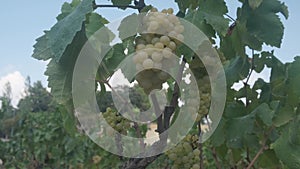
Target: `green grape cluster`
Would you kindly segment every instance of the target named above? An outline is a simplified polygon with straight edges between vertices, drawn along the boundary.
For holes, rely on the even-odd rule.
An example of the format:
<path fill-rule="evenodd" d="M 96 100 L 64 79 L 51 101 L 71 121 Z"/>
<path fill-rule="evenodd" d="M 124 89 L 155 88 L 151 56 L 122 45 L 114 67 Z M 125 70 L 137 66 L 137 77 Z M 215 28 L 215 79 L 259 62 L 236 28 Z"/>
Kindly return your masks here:
<path fill-rule="evenodd" d="M 126 135 L 126 134 L 128 130 L 131 126 L 130 121 L 121 116 L 118 112 L 114 110 L 109 107 L 106 110 L 106 112 L 103 112 L 103 116 L 109 125 L 113 128 L 118 132 L 122 134 Z M 106 134 L 108 135 L 112 135 L 113 131 L 111 131 L 108 129 L 107 128 Z"/>
<path fill-rule="evenodd" d="M 172 166 L 171 169 L 198 169 L 201 167 L 199 166 L 200 160 L 200 150 L 197 148 L 198 144 L 198 139 L 197 135 L 192 135 L 190 134 L 186 136 L 180 143 L 170 150 L 165 153 L 172 162 Z"/>
<path fill-rule="evenodd" d="M 177 63 L 172 58 L 178 45 L 184 40 L 184 36 L 182 34 L 184 30 L 184 26 L 180 22 L 178 18 L 173 14 L 173 9 L 170 8 L 161 12 L 157 12 L 157 9 L 153 8 L 150 12 L 145 15 L 142 22 L 141 34 L 135 38 L 136 49 L 136 53 L 133 57 L 133 61 L 136 67 L 136 70 L 140 72 L 135 78 L 147 94 L 154 89 L 161 89 L 163 84 L 166 80 L 170 78 L 170 75 L 160 69 L 168 70 L 173 67 Z"/>
<path fill-rule="evenodd" d="M 206 75 L 197 81 L 198 85 L 199 94 L 200 98 L 200 104 L 198 102 L 198 100 L 193 96 L 195 96 L 195 92 L 194 90 L 190 90 L 189 93 L 189 98 L 187 101 L 193 106 L 188 107 L 188 111 L 190 112 L 194 112 L 198 111 L 197 121 L 200 121 L 202 117 L 203 117 L 209 113 L 211 98 L 211 91 L 210 80 L 208 76 Z M 199 109 L 200 110 L 196 110 L 196 105 L 198 105 L 199 104 Z"/>

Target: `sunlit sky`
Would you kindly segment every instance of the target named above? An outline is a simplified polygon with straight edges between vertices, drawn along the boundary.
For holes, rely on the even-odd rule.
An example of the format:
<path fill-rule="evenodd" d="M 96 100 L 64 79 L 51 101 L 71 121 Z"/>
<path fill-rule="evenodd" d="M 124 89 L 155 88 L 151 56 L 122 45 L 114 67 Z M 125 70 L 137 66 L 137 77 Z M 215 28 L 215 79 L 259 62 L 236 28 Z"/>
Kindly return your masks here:
<path fill-rule="evenodd" d="M 33 46 L 35 39 L 42 35 L 44 30 L 49 30 L 56 21 L 55 17 L 60 13 L 61 5 L 67 0 L 31 0 L 23 1 L 11 0 L 1 1 L 0 12 L 0 18 L 1 22 L 0 31 L 0 96 L 2 93 L 4 84 L 9 81 L 11 83 L 13 92 L 14 104 L 16 104 L 18 99 L 22 96 L 22 92 L 24 88 L 24 81 L 27 76 L 29 76 L 33 82 L 40 80 L 46 87 L 47 83 L 47 77 L 43 75 L 46 68 L 46 62 L 38 61 L 32 58 Z M 299 38 L 300 22 L 300 1 L 294 0 L 283 0 L 288 6 L 290 14 L 290 18 L 286 20 L 281 17 L 286 28 L 281 49 L 275 49 L 275 53 L 283 62 L 292 61 L 294 56 L 300 55 Z M 96 11 L 109 20 L 115 20 L 137 11 L 135 10 L 129 9 L 125 11 L 114 8 L 101 8 Z M 178 10 L 175 2 L 171 0 L 145 0 L 146 4 L 151 4 L 159 8 L 159 9 L 173 7 L 177 12 Z M 226 0 L 227 4 L 229 7 L 229 14 L 235 18 L 236 14 L 235 8 L 241 4 L 236 0 Z M 97 0 L 98 4 L 110 3 L 109 1 Z"/>

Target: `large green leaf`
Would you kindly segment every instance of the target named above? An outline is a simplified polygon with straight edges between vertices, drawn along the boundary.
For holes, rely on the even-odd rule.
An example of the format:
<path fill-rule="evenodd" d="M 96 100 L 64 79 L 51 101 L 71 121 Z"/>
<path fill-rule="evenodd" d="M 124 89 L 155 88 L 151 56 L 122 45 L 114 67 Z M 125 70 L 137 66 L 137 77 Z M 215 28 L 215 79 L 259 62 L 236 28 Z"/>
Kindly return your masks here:
<path fill-rule="evenodd" d="M 277 169 L 281 167 L 281 166 L 280 162 L 275 153 L 273 150 L 267 150 L 265 151 L 259 156 L 258 161 L 259 166 L 265 169 Z"/>
<path fill-rule="evenodd" d="M 58 103 L 63 104 L 68 102 L 72 97 L 71 93 L 72 89 L 72 78 L 74 66 L 79 53 L 82 47 L 85 43 L 87 40 L 85 34 L 84 27 L 82 27 L 82 30 L 76 34 L 71 44 L 69 44 L 64 53 L 64 59 L 60 62 L 56 62 L 55 59 L 52 59 L 47 66 L 47 69 L 45 73 L 48 77 L 48 85 L 51 89 L 52 94 L 58 102 Z"/>
<path fill-rule="evenodd" d="M 245 116 L 235 118 L 227 119 L 226 124 L 226 138 L 228 147 L 235 148 L 242 148 L 246 142 L 245 143 L 245 139 L 247 139 L 247 135 L 252 133 L 253 131 L 254 124 L 255 118 L 255 114 L 252 113 Z"/>
<path fill-rule="evenodd" d="M 58 21 L 61 20 L 67 16 L 75 10 L 77 6 L 81 3 L 81 0 L 72 0 L 72 2 L 70 3 L 66 2 L 62 5 L 61 10 L 61 12 L 56 18 Z"/>
<path fill-rule="evenodd" d="M 225 124 L 225 120 L 226 119 L 222 118 L 219 124 L 218 125 L 218 126 L 211 137 L 210 136 L 211 144 L 216 147 L 217 147 L 221 145 L 225 142 L 225 134 L 224 130 Z"/>
<path fill-rule="evenodd" d="M 231 59 L 229 64 L 225 65 L 224 69 L 225 69 L 226 78 L 228 86 L 231 86 L 233 83 L 245 78 L 248 74 L 251 66 L 247 58 L 245 57 L 237 57 L 233 59 Z"/>
<path fill-rule="evenodd" d="M 192 21 L 192 22 L 206 33 L 205 31 L 207 28 L 206 23 L 212 26 L 215 31 L 219 34 L 223 36 L 225 36 L 227 32 L 229 23 L 229 19 L 223 17 L 225 16 L 222 16 L 228 12 L 227 7 L 224 1 L 222 0 L 218 0 L 210 1 L 200 0 L 199 3 L 199 8 L 194 12 L 189 13 L 186 17 L 187 20 Z M 205 22 L 202 21 L 205 20 Z"/>
<path fill-rule="evenodd" d="M 37 41 L 35 45 L 34 46 L 33 45 L 34 49 L 32 57 L 36 59 L 45 61 L 48 60 L 53 57 L 52 53 L 49 47 L 48 46 L 47 31 L 45 31 L 45 34 L 37 39 L 35 40 Z"/>
<path fill-rule="evenodd" d="M 279 127 L 283 125 L 288 123 L 289 122 L 295 117 L 296 113 L 293 107 L 286 105 L 288 106 L 281 106 L 275 113 L 273 120 L 273 124 L 277 127 Z"/>
<path fill-rule="evenodd" d="M 224 112 L 224 117 L 229 118 L 235 118 L 245 116 L 247 113 L 247 109 L 245 107 L 244 103 L 240 101 L 236 101 L 232 102 L 227 102 Z"/>
<path fill-rule="evenodd" d="M 253 9 L 257 9 L 255 8 L 259 7 L 263 0 L 249 0 L 248 3 L 249 1 L 249 6 Z"/>
<path fill-rule="evenodd" d="M 239 19 L 243 20 L 241 21 L 246 21 L 246 25 L 247 29 L 252 36 L 265 43 L 272 46 L 279 47 L 280 47 L 282 38 L 283 38 L 283 32 L 284 28 L 282 23 L 277 13 L 280 12 L 287 18 L 288 16 L 288 12 L 286 7 L 284 4 L 277 0 L 265 0 L 260 3 L 258 1 L 256 5 L 251 1 L 248 3 L 244 3 L 242 7 L 241 17 Z M 253 10 L 253 7 L 257 7 L 255 8 Z"/>
<path fill-rule="evenodd" d="M 51 29 L 47 34 L 48 42 L 48 46 L 51 50 L 55 61 L 59 62 L 63 56 L 64 53 L 68 45 L 71 43 L 75 36 L 77 32 L 81 30 L 83 22 L 86 20 L 86 14 L 87 14 L 93 11 L 93 0 L 84 0 L 78 5 L 74 11 L 67 16 L 57 22 Z"/>
<path fill-rule="evenodd" d="M 122 20 L 120 25 L 118 29 L 119 33 L 119 37 L 123 40 L 129 37 L 137 34 L 142 22 L 141 21 L 143 15 L 142 15 L 133 14 L 126 17 Z"/>
<path fill-rule="evenodd" d="M 200 16 L 198 15 L 200 15 L 198 10 L 196 11 L 189 11 L 187 15 L 185 17 L 186 20 L 192 23 L 196 26 L 208 37 L 215 37 L 215 31 L 211 25 L 207 24 L 207 23 L 204 18 L 203 16 L 198 17 Z"/>
<path fill-rule="evenodd" d="M 275 111 L 270 108 L 268 104 L 264 103 L 263 103 L 257 107 L 253 112 L 253 113 L 257 113 L 256 114 L 267 126 L 271 126 L 272 124 L 272 119 L 274 115 Z"/>
<path fill-rule="evenodd" d="M 291 169 L 299 169 L 300 167 L 300 148 L 299 129 L 300 118 L 299 116 L 283 130 L 282 134 L 278 140 L 273 144 L 273 147 L 275 151 L 278 158 L 286 165 Z M 296 140 L 293 138 L 297 138 Z"/>
<path fill-rule="evenodd" d="M 227 32 L 229 26 L 229 22 L 230 20 L 226 18 L 224 18 L 224 13 L 225 15 L 228 11 L 226 4 L 224 1 L 225 0 L 216 0 L 210 1 L 204 0 L 200 0 L 199 2 L 199 6 L 198 11 L 199 11 L 203 12 L 203 16 L 209 25 L 210 24 L 216 31 L 218 34 L 225 36 Z"/>
<path fill-rule="evenodd" d="M 96 13 L 92 13 L 90 14 L 89 14 L 87 22 L 85 24 L 86 30 L 86 34 L 88 38 L 92 36 L 92 35 L 104 26 L 104 25 L 110 23 L 107 20 L 100 15 Z"/>
<path fill-rule="evenodd" d="M 297 106 L 300 102 L 300 57 L 298 56 L 299 57 L 295 57 L 295 61 L 290 64 L 288 68 L 287 90 L 288 100 L 288 104 L 292 106 Z"/>
<path fill-rule="evenodd" d="M 194 0 L 175 0 L 175 1 L 178 5 L 180 11 L 184 14 L 188 8 L 195 9 L 198 5 L 198 1 Z"/>

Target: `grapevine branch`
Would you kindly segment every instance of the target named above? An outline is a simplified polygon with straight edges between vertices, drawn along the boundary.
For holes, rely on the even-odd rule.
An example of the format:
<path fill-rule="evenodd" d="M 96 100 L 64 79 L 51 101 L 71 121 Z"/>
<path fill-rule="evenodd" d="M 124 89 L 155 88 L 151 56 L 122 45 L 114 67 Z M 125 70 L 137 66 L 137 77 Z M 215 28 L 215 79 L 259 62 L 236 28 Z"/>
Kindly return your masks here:
<path fill-rule="evenodd" d="M 226 18 L 227 17 L 231 20 L 235 22 L 236 22 L 236 19 L 235 19 L 228 14 L 225 14 Z"/>
<path fill-rule="evenodd" d="M 134 1 L 134 4 L 136 5 L 118 5 L 102 4 L 94 4 L 94 9 L 99 8 L 128 8 L 137 9 L 140 13 L 142 9 L 146 6 L 144 0 L 140 0 L 138 1 Z"/>
<path fill-rule="evenodd" d="M 134 5 L 112 5 L 106 4 L 108 5 L 104 4 L 106 5 L 96 5 L 93 7 L 97 8 L 101 8 L 106 7 L 111 8 L 109 7 L 113 8 L 115 7 L 118 8 L 126 8 L 139 9 L 139 7 Z"/>
<path fill-rule="evenodd" d="M 259 157 L 263 152 L 265 150 L 268 148 L 266 145 L 268 138 L 268 137 L 271 133 L 274 128 L 274 126 L 272 126 L 267 133 L 266 135 L 265 133 L 264 139 L 262 143 L 262 146 L 261 147 L 255 156 L 252 160 L 250 164 L 248 165 L 246 169 L 251 169 L 251 166 L 252 168 Z"/>
<path fill-rule="evenodd" d="M 211 148 L 211 149 L 214 160 L 216 164 L 217 169 L 222 169 L 222 168 L 218 159 L 218 157 L 216 151 L 214 147 Z"/>

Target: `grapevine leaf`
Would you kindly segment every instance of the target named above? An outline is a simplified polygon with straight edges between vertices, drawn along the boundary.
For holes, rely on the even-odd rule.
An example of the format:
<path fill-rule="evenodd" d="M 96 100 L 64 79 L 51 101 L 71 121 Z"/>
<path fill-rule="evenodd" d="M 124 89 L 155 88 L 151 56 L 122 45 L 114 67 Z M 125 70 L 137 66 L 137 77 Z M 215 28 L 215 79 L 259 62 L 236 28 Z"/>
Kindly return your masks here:
<path fill-rule="evenodd" d="M 255 9 L 259 7 L 263 0 L 249 0 L 249 4 L 252 9 Z"/>
<path fill-rule="evenodd" d="M 134 53 L 135 51 L 135 47 L 134 38 L 126 38 L 128 39 L 124 40 L 123 41 L 124 50 L 125 48 L 127 52 L 126 53 L 127 57 L 128 56 Z"/>
<path fill-rule="evenodd" d="M 193 9 L 195 9 L 198 5 L 198 1 L 192 0 L 175 0 L 175 1 L 178 5 L 179 9 L 181 13 L 185 13 L 188 8 Z"/>
<path fill-rule="evenodd" d="M 196 11 L 189 11 L 187 15 L 185 17 L 186 20 L 192 23 L 196 26 L 208 37 L 215 37 L 215 31 L 211 25 L 207 24 L 207 23 L 204 18 L 202 14 L 201 16 L 201 14 L 198 10 Z"/>
<path fill-rule="evenodd" d="M 272 119 L 275 113 L 276 112 L 271 109 L 270 109 L 269 105 L 265 103 L 263 103 L 257 107 L 253 112 L 253 113 L 257 114 L 257 115 L 267 126 L 271 126 L 272 124 Z"/>
<path fill-rule="evenodd" d="M 300 83 L 300 73 L 299 75 L 300 69 L 300 58 L 299 56 L 295 58 L 295 61 L 290 64 L 288 68 L 288 73 L 287 86 L 288 92 L 287 90 L 288 100 L 288 104 L 292 105 L 293 106 L 297 106 L 300 102 L 300 87 L 299 89 Z"/>
<path fill-rule="evenodd" d="M 177 55 L 178 56 L 183 55 L 186 60 L 190 60 L 192 59 L 194 55 L 194 51 L 192 50 L 188 47 L 187 46 L 186 44 L 180 44 L 176 49 L 176 51 L 175 51 Z M 196 56 L 198 60 L 199 60 L 198 57 L 199 56 Z"/>
<path fill-rule="evenodd" d="M 259 57 L 258 53 L 257 55 L 256 53 L 253 57 L 252 61 L 253 61 L 254 66 L 254 70 L 258 73 L 259 73 L 264 69 L 265 65 L 265 58 L 263 57 Z"/>
<path fill-rule="evenodd" d="M 257 15 L 252 17 L 255 18 L 260 18 L 259 20 L 255 19 L 249 19 L 247 25 L 248 29 L 251 34 L 255 34 L 260 40 L 265 42 L 267 44 L 272 45 L 270 46 L 280 47 L 282 36 L 283 38 L 283 30 L 284 28 L 281 22 L 280 21 L 279 17 L 273 14 L 267 14 L 269 15 L 263 14 L 264 15 L 254 14 Z M 267 25 L 271 25 L 272 29 L 268 29 L 271 27 L 266 27 Z M 275 33 L 278 36 L 274 36 Z"/>
<path fill-rule="evenodd" d="M 211 142 L 213 146 L 217 147 L 221 145 L 225 142 L 225 134 L 224 130 L 225 124 L 225 120 L 226 119 L 222 118 L 219 124 L 218 125 L 218 126 L 211 137 L 210 138 Z"/>
<path fill-rule="evenodd" d="M 290 125 L 289 132 L 289 137 L 290 135 L 289 139 L 290 143 L 300 146 L 300 133 L 299 135 L 300 131 L 300 115 L 298 115 L 293 121 Z"/>
<path fill-rule="evenodd" d="M 259 143 L 259 139 L 257 135 L 255 134 L 245 134 L 243 138 L 243 142 L 245 146 L 253 148 L 255 148 L 259 149 L 260 145 Z"/>
<path fill-rule="evenodd" d="M 227 36 L 225 37 L 220 39 L 220 51 L 224 54 L 225 58 L 229 60 L 235 57 L 236 55 L 236 53 L 233 44 L 232 46 L 232 41 L 231 36 Z"/>
<path fill-rule="evenodd" d="M 279 47 L 281 46 L 281 42 L 283 35 L 283 30 L 284 28 L 282 23 L 280 19 L 276 13 L 281 12 L 287 19 L 288 15 L 288 14 L 286 6 L 282 3 L 281 3 L 277 0 L 263 0 L 257 8 L 253 9 L 250 7 L 248 3 L 244 3 L 242 9 L 241 16 L 241 20 L 246 21 L 246 25 L 247 29 L 251 35 L 255 37 L 260 41 L 272 46 Z M 273 29 L 268 29 L 271 28 Z"/>
<path fill-rule="evenodd" d="M 36 59 L 45 61 L 48 60 L 54 56 L 52 54 L 50 48 L 48 48 L 48 40 L 46 35 L 47 33 L 47 31 L 45 31 L 45 35 L 42 36 L 35 40 L 37 41 L 35 45 L 34 46 L 33 45 L 34 49 L 32 57 Z"/>
<path fill-rule="evenodd" d="M 245 107 L 243 103 L 238 101 L 236 102 L 228 102 L 226 105 L 224 113 L 224 117 L 229 118 L 235 118 L 240 117 L 246 115 L 245 113 L 247 112 Z"/>
<path fill-rule="evenodd" d="M 88 19 L 86 23 L 85 24 L 86 30 L 86 34 L 89 39 L 96 31 L 97 31 L 105 25 L 103 24 L 108 24 L 109 22 L 104 18 L 100 15 L 96 13 L 91 13 L 88 17 Z"/>
<path fill-rule="evenodd" d="M 141 26 L 141 19 L 142 19 L 144 14 L 136 15 L 138 14 L 133 14 L 126 17 L 122 20 L 120 25 L 118 29 L 119 33 L 119 37 L 123 40 L 131 36 L 132 36 L 136 35 L 139 30 Z"/>
<path fill-rule="evenodd" d="M 199 8 L 194 12 L 189 13 L 186 18 L 187 20 L 192 21 L 194 21 L 191 23 L 193 23 L 205 32 L 207 26 L 204 23 L 211 25 L 216 32 L 223 36 L 225 36 L 227 32 L 229 23 L 229 19 L 223 17 L 225 16 L 222 16 L 228 12 L 225 2 L 222 0 L 212 1 L 208 1 L 200 0 L 199 3 Z M 202 22 L 204 19 L 206 23 Z"/>
<path fill-rule="evenodd" d="M 283 106 L 279 108 L 275 113 L 273 120 L 273 124 L 277 127 L 279 127 L 287 123 L 293 119 L 295 117 L 296 113 L 293 107 L 289 106 L 284 106 L 283 108 Z"/>
<path fill-rule="evenodd" d="M 63 125 L 66 130 L 70 135 L 74 135 L 76 132 L 76 120 L 72 113 L 73 113 L 73 109 L 71 101 L 67 104 L 69 105 L 61 106 L 59 109 L 60 112 L 62 117 L 63 123 Z"/>
<path fill-rule="evenodd" d="M 48 46 L 52 48 L 50 48 L 54 57 L 54 60 L 58 62 L 60 61 L 68 45 L 71 43 L 75 36 L 77 32 L 81 30 L 82 26 L 82 24 L 85 20 L 86 18 L 86 14 L 92 12 L 93 8 L 92 6 L 93 2 L 93 0 L 85 0 L 80 3 L 72 13 L 57 22 L 51 29 L 48 33 L 47 35 L 48 41 Z"/>
<path fill-rule="evenodd" d="M 132 2 L 132 0 L 112 0 L 113 5 L 123 6 L 127 6 L 131 4 Z M 124 10 L 127 8 L 125 7 L 121 7 L 119 8 Z"/>
<path fill-rule="evenodd" d="M 82 30 L 76 34 L 71 44 L 67 47 L 65 52 L 64 53 L 65 58 L 67 58 L 58 63 L 53 59 L 51 60 L 47 66 L 47 69 L 45 73 L 48 77 L 48 85 L 51 89 L 51 92 L 58 102 L 58 103 L 62 104 L 66 103 L 71 99 L 72 77 L 73 70 L 75 63 L 77 57 L 82 47 L 86 41 L 87 40 L 85 34 L 84 28 L 82 28 Z"/>
<path fill-rule="evenodd" d="M 237 99 L 243 98 L 246 97 L 250 100 L 254 100 L 257 99 L 258 93 L 255 91 L 251 89 L 249 85 L 244 85 L 244 87 L 243 87 L 236 92 L 236 95 L 235 95 Z"/>
<path fill-rule="evenodd" d="M 240 79 L 244 79 L 248 74 L 251 66 L 247 58 L 243 57 L 237 57 L 232 59 L 231 59 L 229 64 L 225 65 L 224 69 L 225 69 L 226 78 L 228 86 L 230 86 L 235 82 L 239 81 Z"/>
<path fill-rule="evenodd" d="M 244 137 L 248 134 L 252 133 L 254 125 L 255 115 L 253 114 L 248 114 L 248 115 L 241 117 L 229 119 L 227 119 L 226 126 L 227 131 L 226 136 L 227 143 L 228 147 L 235 148 L 239 148 L 243 147 L 244 143 Z"/>
<path fill-rule="evenodd" d="M 112 74 L 116 69 L 121 62 L 125 57 L 126 56 L 124 52 L 125 49 L 124 48 L 123 44 L 117 44 L 112 47 L 112 48 L 107 54 L 104 59 L 104 63 L 107 67 L 109 72 Z"/>
<path fill-rule="evenodd" d="M 274 150 L 267 150 L 263 152 L 264 153 L 260 155 L 258 161 L 259 166 L 263 168 L 275 169 L 280 168 L 281 165 L 280 162 L 275 153 Z"/>
<path fill-rule="evenodd" d="M 245 47 L 246 45 L 255 50 L 260 50 L 262 49 L 262 45 L 263 43 L 261 42 L 255 37 L 250 34 L 246 27 L 246 24 L 241 22 L 237 22 L 235 27 L 233 30 L 231 35 L 230 36 L 232 42 L 233 47 L 235 50 L 237 55 L 244 56 L 246 56 L 245 51 Z"/>
<path fill-rule="evenodd" d="M 298 123 L 297 125 L 299 126 L 299 116 L 294 122 L 288 125 L 282 133 L 278 140 L 273 144 L 273 147 L 275 151 L 278 158 L 287 166 L 291 169 L 299 169 L 300 167 L 300 146 L 299 139 L 297 143 L 298 144 L 296 144 L 289 139 L 295 135 L 299 135 L 299 128 L 294 128 L 294 123 Z M 295 133 L 287 132 L 287 130 L 289 131 L 293 130 L 296 129 L 296 131 Z"/>
<path fill-rule="evenodd" d="M 263 87 L 266 83 L 263 79 L 259 78 L 258 78 L 254 84 L 253 86 L 253 90 L 257 90 L 263 88 Z"/>
<path fill-rule="evenodd" d="M 206 0 L 200 0 L 199 2 L 199 6 L 198 11 L 200 11 L 207 22 L 209 24 L 221 35 L 225 36 L 227 32 L 230 19 L 224 18 L 224 16 L 222 16 L 228 12 L 228 10 L 226 4 L 223 0 L 208 1 Z"/>
<path fill-rule="evenodd" d="M 56 18 L 58 21 L 61 20 L 67 16 L 74 11 L 79 4 L 80 4 L 81 0 L 74 0 L 70 3 L 66 2 L 62 5 L 61 10 L 61 14 L 59 14 Z"/>

